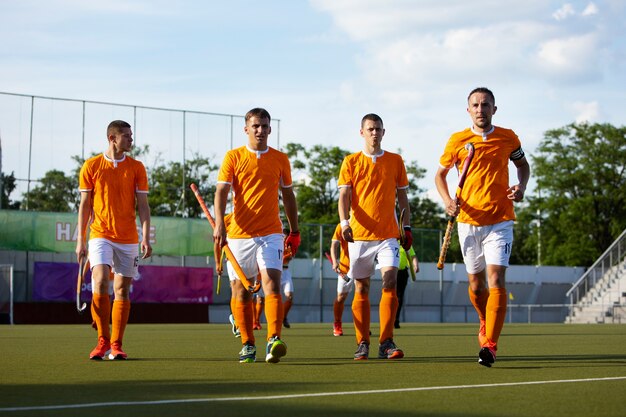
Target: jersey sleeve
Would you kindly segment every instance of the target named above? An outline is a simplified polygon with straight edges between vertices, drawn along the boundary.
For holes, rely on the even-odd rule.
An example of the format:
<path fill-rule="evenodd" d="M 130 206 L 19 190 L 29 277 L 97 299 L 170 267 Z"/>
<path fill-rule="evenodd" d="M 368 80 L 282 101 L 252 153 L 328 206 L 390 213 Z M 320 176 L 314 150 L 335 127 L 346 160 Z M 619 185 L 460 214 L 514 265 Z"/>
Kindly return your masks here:
<path fill-rule="evenodd" d="M 291 172 L 291 168 L 289 160 L 286 154 L 283 154 L 284 157 L 283 166 L 284 164 L 281 174 L 280 186 L 283 188 L 288 188 L 292 187 L 293 184 Z"/>
<path fill-rule="evenodd" d="M 453 136 L 449 138 L 449 139 L 445 146 L 444 151 L 439 160 L 439 164 L 442 168 L 449 169 L 453 168 L 456 163 L 458 159 L 457 150 L 458 146 L 457 142 Z"/>
<path fill-rule="evenodd" d="M 341 233 L 342 229 L 340 224 L 338 224 L 335 229 L 331 240 L 334 241 L 341 241 Z"/>
<path fill-rule="evenodd" d="M 92 191 L 94 186 L 93 184 L 92 177 L 89 173 L 89 165 L 86 161 L 81 168 L 79 175 L 79 191 L 83 192 Z"/>
<path fill-rule="evenodd" d="M 136 193 L 145 193 L 147 194 L 149 190 L 149 186 L 146 169 L 143 163 L 137 160 L 137 174 Z"/>
<path fill-rule="evenodd" d="M 397 188 L 400 189 L 408 189 L 409 185 L 409 183 L 405 165 L 400 155 L 398 155 L 400 169 L 398 178 L 397 183 Z"/>
<path fill-rule="evenodd" d="M 228 151 L 225 156 L 222 164 L 219 171 L 217 181 L 219 183 L 224 183 L 232 185 L 234 174 L 234 160 L 232 151 Z"/>
<path fill-rule="evenodd" d="M 340 170 L 338 181 L 338 188 L 347 187 L 352 187 L 352 178 L 349 160 L 348 156 L 343 161 Z"/>

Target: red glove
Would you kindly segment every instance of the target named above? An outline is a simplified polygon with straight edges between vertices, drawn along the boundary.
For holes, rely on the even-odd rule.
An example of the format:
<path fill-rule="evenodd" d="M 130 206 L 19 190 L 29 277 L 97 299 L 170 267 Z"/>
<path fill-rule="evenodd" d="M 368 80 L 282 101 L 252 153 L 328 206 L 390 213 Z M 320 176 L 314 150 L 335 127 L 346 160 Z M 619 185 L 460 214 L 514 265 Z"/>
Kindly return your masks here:
<path fill-rule="evenodd" d="M 285 240 L 285 248 L 291 248 L 292 256 L 295 256 L 300 245 L 301 241 L 300 232 L 290 232 L 290 233 Z"/>
<path fill-rule="evenodd" d="M 405 235 L 403 240 L 402 243 L 402 247 L 408 252 L 412 246 L 413 240 L 411 228 L 410 226 L 404 226 L 404 231 Z"/>

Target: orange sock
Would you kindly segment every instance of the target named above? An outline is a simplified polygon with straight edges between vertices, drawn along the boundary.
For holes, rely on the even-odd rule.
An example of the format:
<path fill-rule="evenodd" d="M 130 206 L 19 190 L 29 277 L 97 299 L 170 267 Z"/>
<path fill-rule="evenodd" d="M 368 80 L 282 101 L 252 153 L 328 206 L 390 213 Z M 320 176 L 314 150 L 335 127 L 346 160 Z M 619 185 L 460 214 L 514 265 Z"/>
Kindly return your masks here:
<path fill-rule="evenodd" d="M 370 342 L 369 329 L 370 331 L 370 305 L 369 294 L 365 293 L 355 292 L 354 298 L 352 304 L 352 311 L 356 334 L 357 344 L 363 341 Z"/>
<path fill-rule="evenodd" d="M 486 334 L 488 341 L 488 346 L 494 350 L 497 350 L 497 343 L 504 324 L 507 312 L 507 293 L 505 288 L 491 288 L 489 291 L 490 294 L 487 302 L 486 311 Z"/>
<path fill-rule="evenodd" d="M 232 315 L 233 313 L 233 317 L 234 317 L 234 313 L 236 308 L 237 302 L 237 298 L 233 296 L 230 300 L 230 310 Z"/>
<path fill-rule="evenodd" d="M 389 289 L 383 288 L 379 307 L 380 329 L 379 344 L 388 339 L 393 339 L 394 322 L 398 306 L 398 301 L 396 289 Z"/>
<path fill-rule="evenodd" d="M 288 299 L 283 302 L 283 317 L 285 318 L 287 317 L 291 307 L 293 303 L 291 299 Z"/>
<path fill-rule="evenodd" d="M 485 320 L 486 315 L 487 303 L 488 298 L 490 293 L 488 289 L 483 289 L 483 291 L 478 294 L 472 291 L 468 285 L 468 293 L 470 301 L 474 307 L 478 314 L 480 320 Z"/>
<path fill-rule="evenodd" d="M 261 315 L 264 309 L 264 304 L 266 304 L 262 301 L 256 300 L 254 303 L 254 319 L 255 323 L 260 323 L 260 321 Z"/>
<path fill-rule="evenodd" d="M 338 302 L 336 298 L 333 305 L 334 319 L 335 322 L 342 322 L 342 318 L 344 307 L 344 302 Z"/>
<path fill-rule="evenodd" d="M 113 304 L 112 315 L 112 326 L 111 343 L 116 343 L 122 344 L 122 341 L 124 334 L 125 329 L 128 322 L 131 304 L 130 300 L 114 300 Z"/>
<path fill-rule="evenodd" d="M 255 340 L 252 326 L 253 326 L 254 311 L 253 310 L 253 300 L 236 300 L 235 304 L 235 308 L 233 312 L 236 324 L 240 331 L 242 344 L 248 343 L 255 344 Z"/>
<path fill-rule="evenodd" d="M 274 336 L 281 337 L 282 324 L 284 316 L 282 297 L 279 293 L 275 294 L 267 294 L 265 298 L 265 314 L 267 322 L 267 340 Z"/>
<path fill-rule="evenodd" d="M 110 331 L 110 324 L 111 311 L 110 298 L 109 294 L 100 294 L 94 293 L 92 297 L 92 302 L 91 306 L 92 318 L 96 323 L 99 337 L 103 337 L 110 340 L 111 336 Z"/>

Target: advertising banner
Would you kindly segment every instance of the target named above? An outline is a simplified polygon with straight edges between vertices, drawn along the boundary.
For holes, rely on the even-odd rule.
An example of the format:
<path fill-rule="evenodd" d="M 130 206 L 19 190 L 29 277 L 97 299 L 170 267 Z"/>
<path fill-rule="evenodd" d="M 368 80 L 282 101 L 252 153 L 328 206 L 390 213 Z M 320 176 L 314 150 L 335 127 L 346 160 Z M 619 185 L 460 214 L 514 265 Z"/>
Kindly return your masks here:
<path fill-rule="evenodd" d="M 75 252 L 77 226 L 77 214 L 71 213 L 29 212 L 16 210 L 0 210 L 0 224 L 2 228 L 0 235 L 0 249 L 28 251 Z M 150 239 L 154 255 L 189 256 L 213 256 L 212 230 L 208 222 L 204 219 L 191 219 L 160 217 L 151 217 Z M 138 232 L 141 237 L 141 230 L 138 226 Z"/>
<path fill-rule="evenodd" d="M 213 268 L 199 268 L 164 266 L 139 266 L 139 274 L 132 282 L 130 296 L 132 302 L 145 303 L 195 303 L 212 304 Z M 33 301 L 56 302 L 66 302 L 75 301 L 78 263 L 65 263 L 35 262 L 33 278 Z M 85 301 L 91 301 L 91 276 L 89 272 L 82 287 L 81 299 Z M 109 290 L 112 295 L 112 282 Z"/>

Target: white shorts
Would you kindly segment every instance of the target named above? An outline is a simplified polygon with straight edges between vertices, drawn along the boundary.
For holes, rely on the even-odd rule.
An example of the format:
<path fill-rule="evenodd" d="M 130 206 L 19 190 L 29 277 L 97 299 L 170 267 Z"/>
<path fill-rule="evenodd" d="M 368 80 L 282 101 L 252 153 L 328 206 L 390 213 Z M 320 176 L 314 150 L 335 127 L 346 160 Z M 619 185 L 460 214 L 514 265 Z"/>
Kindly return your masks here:
<path fill-rule="evenodd" d="M 458 230 L 459 240 L 467 272 L 471 274 L 475 274 L 484 270 L 487 265 L 496 265 L 508 267 L 513 241 L 513 221 L 505 221 L 494 225 L 482 226 L 478 226 L 462 223 L 458 223 Z"/>
<path fill-rule="evenodd" d="M 282 270 L 282 260 L 284 248 L 284 238 L 283 234 L 272 234 L 267 236 L 243 239 L 228 239 L 228 245 L 233 253 L 243 271 L 248 279 L 254 282 L 258 275 L 260 270 L 271 269 Z M 239 279 L 235 271 L 230 262 L 227 262 L 227 269 L 230 280 Z"/>
<path fill-rule="evenodd" d="M 348 294 L 352 288 L 353 286 L 353 279 L 352 279 L 347 276 L 344 277 L 349 279 L 346 281 L 343 276 L 339 275 L 338 274 L 337 288 L 337 294 Z"/>
<path fill-rule="evenodd" d="M 348 244 L 350 263 L 350 268 L 348 274 L 349 278 L 364 278 L 373 276 L 377 262 L 380 267 L 393 267 L 397 268 L 399 264 L 399 245 L 398 240 L 394 238 L 390 238 L 382 241 L 355 241 Z"/>
<path fill-rule="evenodd" d="M 293 294 L 294 290 L 293 282 L 292 277 L 291 271 L 287 268 L 283 268 L 282 270 L 281 281 L 281 288 L 282 292 L 286 297 L 288 293 L 289 293 Z"/>
<path fill-rule="evenodd" d="M 107 265 L 111 267 L 112 272 L 126 277 L 133 278 L 137 277 L 139 257 L 139 249 L 138 244 L 124 244 L 116 243 L 104 238 L 95 238 L 90 240 L 88 244 L 89 260 L 92 268 L 98 265 Z"/>

